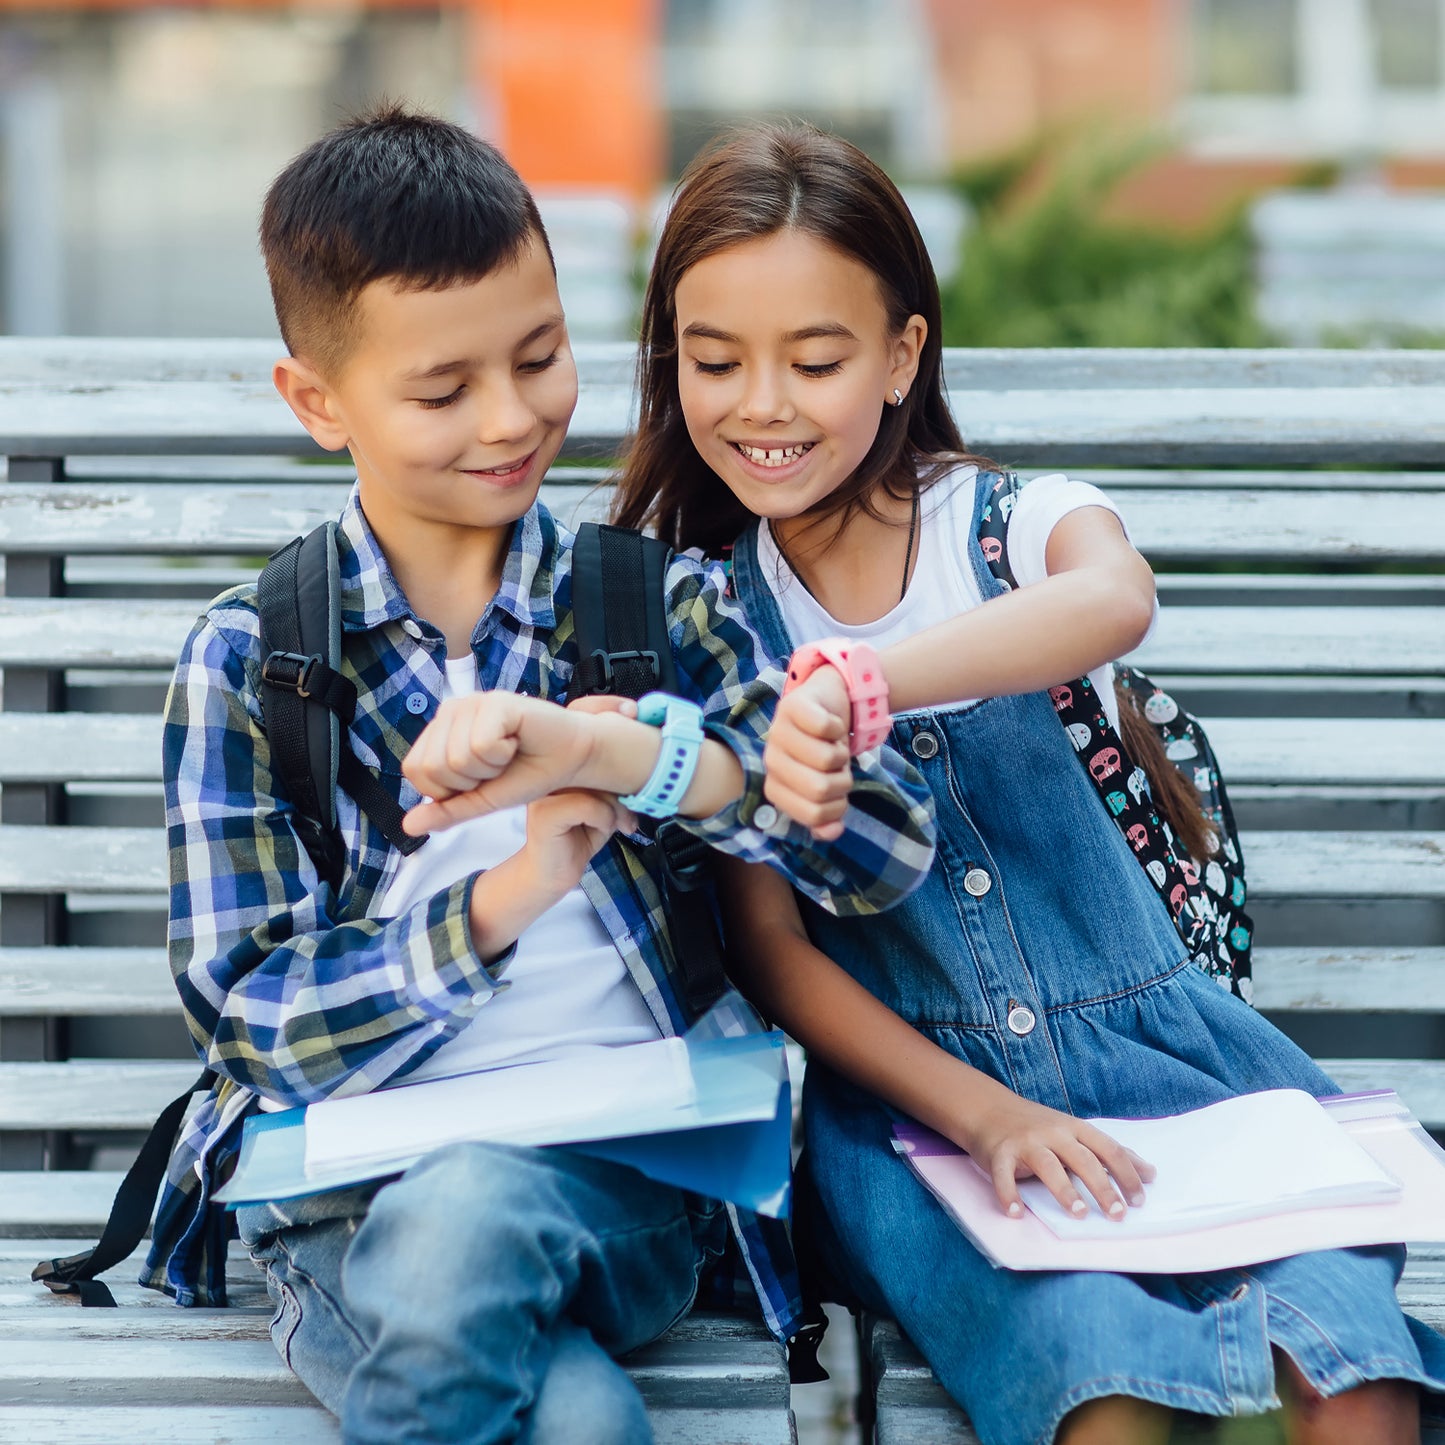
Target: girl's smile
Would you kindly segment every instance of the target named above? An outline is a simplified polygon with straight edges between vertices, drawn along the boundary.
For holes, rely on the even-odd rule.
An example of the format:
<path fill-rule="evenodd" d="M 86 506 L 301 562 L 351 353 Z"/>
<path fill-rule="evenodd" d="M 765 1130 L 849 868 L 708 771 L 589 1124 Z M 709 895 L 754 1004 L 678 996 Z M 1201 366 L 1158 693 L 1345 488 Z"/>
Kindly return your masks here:
<path fill-rule="evenodd" d="M 896 387 L 905 394 L 912 382 L 924 328 L 921 318 L 910 318 L 901 335 L 892 335 L 876 280 L 864 265 L 805 232 L 787 229 L 710 255 L 684 272 L 675 289 L 679 397 L 690 438 L 701 456 L 749 510 L 773 520 L 798 517 L 823 501 L 852 476 L 873 446 L 883 409 Z"/>

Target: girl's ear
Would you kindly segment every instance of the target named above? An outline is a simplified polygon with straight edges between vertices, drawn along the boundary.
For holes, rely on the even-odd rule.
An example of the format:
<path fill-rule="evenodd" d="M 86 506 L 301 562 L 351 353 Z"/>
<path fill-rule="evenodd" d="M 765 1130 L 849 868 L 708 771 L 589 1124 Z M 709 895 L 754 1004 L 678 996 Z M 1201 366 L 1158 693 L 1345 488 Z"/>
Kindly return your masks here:
<path fill-rule="evenodd" d="M 342 450 L 349 444 L 349 432 L 335 414 L 332 391 L 320 374 L 306 362 L 291 355 L 277 361 L 273 368 L 273 382 L 278 392 L 316 442 L 328 451 Z"/>
<path fill-rule="evenodd" d="M 887 384 L 886 400 L 892 401 L 892 388 L 897 387 L 906 397 L 917 375 L 922 349 L 928 334 L 927 321 L 920 315 L 914 314 L 909 317 L 898 336 L 893 339 L 893 365 Z"/>

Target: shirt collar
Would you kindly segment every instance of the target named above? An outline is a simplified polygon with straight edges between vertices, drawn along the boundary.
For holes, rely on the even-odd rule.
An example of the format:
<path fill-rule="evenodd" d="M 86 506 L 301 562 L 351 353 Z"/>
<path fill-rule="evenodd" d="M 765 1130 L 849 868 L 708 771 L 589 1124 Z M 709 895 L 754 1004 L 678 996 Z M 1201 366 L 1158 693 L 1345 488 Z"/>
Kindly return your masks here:
<path fill-rule="evenodd" d="M 573 540 L 539 501 L 514 525 L 499 589 L 490 607 L 500 607 L 522 624 L 546 630 L 556 626 L 554 595 L 560 558 Z M 390 621 L 415 617 L 361 508 L 358 486 L 354 486 L 340 518 L 338 555 L 341 589 L 342 626 L 349 631 L 369 630 Z"/>

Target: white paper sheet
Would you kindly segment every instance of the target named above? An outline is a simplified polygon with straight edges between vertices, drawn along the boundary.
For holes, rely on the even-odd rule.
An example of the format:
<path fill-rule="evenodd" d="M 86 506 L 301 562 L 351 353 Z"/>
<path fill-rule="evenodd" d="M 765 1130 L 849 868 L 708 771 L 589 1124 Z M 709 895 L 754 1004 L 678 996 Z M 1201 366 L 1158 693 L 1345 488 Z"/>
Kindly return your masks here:
<path fill-rule="evenodd" d="M 1141 1120 L 1095 1119 L 1088 1121 L 1156 1167 L 1157 1178 L 1146 1187 L 1146 1202 L 1116 1221 L 1102 1214 L 1084 1188 L 1079 1189 L 1091 1206 L 1081 1218 L 1068 1213 L 1038 1179 L 1021 1180 L 1020 1193 L 1028 1207 L 1061 1239 L 1080 1239 L 1159 1235 L 1231 1223 L 1291 1209 L 1380 1202 L 1399 1196 L 1400 1187 L 1309 1094 L 1296 1090 L 1270 1090 L 1238 1097 L 1170 1118 Z"/>
<path fill-rule="evenodd" d="M 1404 1190 L 1388 1202 L 1293 1211 L 1169 1236 L 1124 1236 L 1117 1228 L 1096 1239 L 1060 1239 L 1029 1211 L 1016 1220 L 1004 1214 L 991 1183 L 961 1150 L 918 1125 L 897 1125 L 895 1146 L 967 1237 L 994 1265 L 1017 1270 L 1070 1270 L 1178 1274 L 1238 1267 L 1314 1250 L 1385 1243 L 1436 1244 L 1445 1242 L 1445 1153 L 1427 1136 L 1391 1090 L 1324 1101 L 1324 1107 Z"/>
<path fill-rule="evenodd" d="M 308 1177 L 320 1177 L 361 1164 L 384 1165 L 395 1160 L 409 1160 L 452 1143 L 481 1140 L 525 1144 L 555 1144 L 627 1134 L 629 1116 L 642 1102 L 654 1113 L 659 1107 L 685 1109 L 696 1099 L 696 1089 L 683 1039 L 673 1038 L 614 1048 L 600 1047 L 557 1060 L 422 1082 L 313 1105 L 306 1110 L 305 1166 Z"/>

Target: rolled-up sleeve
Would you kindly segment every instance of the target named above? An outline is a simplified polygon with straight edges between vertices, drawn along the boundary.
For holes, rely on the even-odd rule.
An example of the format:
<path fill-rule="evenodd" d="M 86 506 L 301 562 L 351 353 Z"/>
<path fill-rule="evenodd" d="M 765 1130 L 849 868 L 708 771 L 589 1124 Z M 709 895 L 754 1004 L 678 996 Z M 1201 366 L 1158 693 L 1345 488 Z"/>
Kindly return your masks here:
<path fill-rule="evenodd" d="M 319 876 L 294 826 L 294 809 L 278 788 L 251 670 L 211 614 L 197 624 L 185 645 L 168 695 L 163 744 L 170 889 L 169 958 L 189 1029 L 204 1062 L 245 1087 L 287 1106 L 371 1089 L 415 1064 L 459 1030 L 495 990 L 494 973 L 477 957 L 470 934 L 469 911 L 475 873 L 390 919 L 340 920 L 335 892 Z"/>
<path fill-rule="evenodd" d="M 889 748 L 878 749 L 853 761 L 854 782 L 840 837 L 824 843 L 764 801 L 763 745 L 784 681 L 783 671 L 768 655 L 738 606 L 726 596 L 726 575 L 721 567 L 675 557 L 668 574 L 669 621 L 681 687 L 703 708 L 706 732 L 732 750 L 743 770 L 744 790 L 732 804 L 707 819 L 678 821 L 719 850 L 750 861 L 769 863 L 821 906 L 843 917 L 880 911 L 901 900 L 921 882 L 932 864 L 934 848 L 933 801 L 920 773 Z"/>

